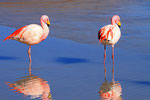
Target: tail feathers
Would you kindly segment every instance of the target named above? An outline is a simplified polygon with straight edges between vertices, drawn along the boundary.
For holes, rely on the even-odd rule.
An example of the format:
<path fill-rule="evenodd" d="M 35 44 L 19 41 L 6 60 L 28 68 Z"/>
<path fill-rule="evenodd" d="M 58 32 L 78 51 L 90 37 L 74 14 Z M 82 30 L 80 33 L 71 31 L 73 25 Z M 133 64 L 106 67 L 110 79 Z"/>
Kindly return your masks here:
<path fill-rule="evenodd" d="M 101 31 L 102 30 L 99 30 L 98 35 L 98 40 L 100 40 L 101 34 L 100 35 Z"/>
<path fill-rule="evenodd" d="M 4 41 L 12 38 L 14 36 L 12 34 L 10 35 L 3 40 Z"/>
<path fill-rule="evenodd" d="M 26 31 L 26 27 L 28 26 L 23 26 L 25 27 L 21 27 L 21 28 L 17 30 L 13 33 L 4 39 L 3 41 L 10 39 L 14 37 L 19 34 L 19 33 L 23 31 L 24 33 Z"/>

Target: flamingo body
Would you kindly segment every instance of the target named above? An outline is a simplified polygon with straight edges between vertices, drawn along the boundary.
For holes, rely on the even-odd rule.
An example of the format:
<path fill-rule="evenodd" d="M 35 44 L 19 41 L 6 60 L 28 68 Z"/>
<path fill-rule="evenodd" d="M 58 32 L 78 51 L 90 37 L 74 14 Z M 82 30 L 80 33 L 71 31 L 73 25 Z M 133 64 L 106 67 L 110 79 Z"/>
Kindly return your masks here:
<path fill-rule="evenodd" d="M 10 35 L 10 39 L 9 37 L 8 39 L 16 40 L 20 42 L 28 45 L 32 45 L 37 44 L 41 42 L 42 35 L 44 34 L 42 27 L 38 25 L 34 24 L 30 24 L 30 25 L 25 26 L 17 30 L 13 33 L 15 35 Z M 22 31 L 19 31 L 20 30 Z"/>
<path fill-rule="evenodd" d="M 10 89 L 15 91 L 13 92 L 16 92 L 24 94 L 26 96 L 31 96 L 30 98 L 32 99 L 41 98 L 41 100 L 52 100 L 51 96 L 50 87 L 48 83 L 48 82 L 41 78 L 37 76 L 33 75 L 29 76 L 27 76 L 23 77 L 23 79 L 13 82 L 15 83 L 6 82 L 6 84 L 10 87 L 8 88 L 12 88 Z"/>
<path fill-rule="evenodd" d="M 101 99 L 102 100 L 122 100 L 121 96 L 122 92 L 122 88 L 120 83 L 114 83 L 110 82 L 112 83 L 105 83 L 107 82 L 103 83 L 100 91 L 99 91 Z"/>
<path fill-rule="evenodd" d="M 27 25 L 23 27 L 22 27 L 14 32 L 10 35 L 4 39 L 4 41 L 8 39 L 16 40 L 20 42 L 28 45 L 32 45 L 37 44 L 44 40 L 47 36 L 49 32 L 49 29 L 47 25 L 46 24 L 47 22 L 45 21 L 49 21 L 48 17 L 45 15 L 44 14 L 41 18 L 41 26 L 36 24 L 33 24 Z"/>
<path fill-rule="evenodd" d="M 117 43 L 121 36 L 121 32 L 119 28 L 121 26 L 120 17 L 118 15 L 114 15 L 111 20 L 111 24 L 105 26 L 100 29 L 98 33 L 98 38 L 100 43 L 104 44 L 104 72 L 106 73 L 105 61 L 106 59 L 106 45 L 112 45 L 112 56 L 113 64 L 113 68 L 112 72 L 114 73 L 114 45 Z"/>
<path fill-rule="evenodd" d="M 4 41 L 9 39 L 14 40 L 16 40 L 22 43 L 29 45 L 28 56 L 29 54 L 29 63 L 30 61 L 29 68 L 30 73 L 31 71 L 31 45 L 37 44 L 46 39 L 49 33 L 49 27 L 48 27 L 50 24 L 49 19 L 47 15 L 42 15 L 40 20 L 41 24 L 41 26 L 36 24 L 32 24 L 24 26 L 20 28 L 4 39 Z"/>
<path fill-rule="evenodd" d="M 98 38 L 101 43 L 105 45 L 113 45 L 117 43 L 121 36 L 121 33 L 119 28 L 117 24 L 113 25 L 109 24 L 111 25 L 107 25 L 101 28 L 98 34 Z"/>

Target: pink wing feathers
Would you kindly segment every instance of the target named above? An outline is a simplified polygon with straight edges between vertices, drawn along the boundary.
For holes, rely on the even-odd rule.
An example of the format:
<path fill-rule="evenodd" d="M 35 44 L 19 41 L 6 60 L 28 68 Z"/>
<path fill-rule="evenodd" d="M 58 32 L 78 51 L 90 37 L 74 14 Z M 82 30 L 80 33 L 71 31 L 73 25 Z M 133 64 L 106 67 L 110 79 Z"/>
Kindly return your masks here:
<path fill-rule="evenodd" d="M 5 38 L 3 41 L 7 40 L 7 39 L 10 39 L 20 34 L 20 38 L 22 38 L 23 34 L 28 29 L 26 28 L 27 26 L 22 27 L 15 31 L 15 32 L 12 33 L 12 34 Z M 20 34 L 21 33 L 21 34 Z"/>
<path fill-rule="evenodd" d="M 114 27 L 111 25 L 112 26 L 108 25 L 103 27 L 102 27 L 98 33 L 98 38 L 100 41 L 101 42 L 105 40 L 109 40 L 108 39 L 110 36 L 112 40 L 113 38 L 113 31 Z"/>

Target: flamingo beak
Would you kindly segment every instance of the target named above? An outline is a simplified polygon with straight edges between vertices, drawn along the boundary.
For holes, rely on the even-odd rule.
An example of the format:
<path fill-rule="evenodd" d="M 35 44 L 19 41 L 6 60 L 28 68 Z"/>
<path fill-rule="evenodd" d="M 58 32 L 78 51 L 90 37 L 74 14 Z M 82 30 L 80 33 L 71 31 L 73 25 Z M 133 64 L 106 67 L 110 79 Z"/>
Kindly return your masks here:
<path fill-rule="evenodd" d="M 120 21 L 116 24 L 120 27 L 121 27 L 121 23 Z"/>
<path fill-rule="evenodd" d="M 51 99 L 51 93 L 49 92 L 48 98 Z"/>
<path fill-rule="evenodd" d="M 48 20 L 47 22 L 47 26 L 50 26 L 50 21 Z"/>

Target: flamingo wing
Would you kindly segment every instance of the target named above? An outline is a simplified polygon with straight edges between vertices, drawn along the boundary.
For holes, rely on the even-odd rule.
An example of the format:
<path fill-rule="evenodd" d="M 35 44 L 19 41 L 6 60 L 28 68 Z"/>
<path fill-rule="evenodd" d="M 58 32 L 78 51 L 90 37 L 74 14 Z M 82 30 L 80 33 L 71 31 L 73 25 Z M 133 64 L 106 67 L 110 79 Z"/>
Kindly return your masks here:
<path fill-rule="evenodd" d="M 98 40 L 99 38 L 100 42 L 108 40 L 107 41 L 114 39 L 113 38 L 113 31 L 114 27 L 112 25 L 108 25 L 103 27 L 102 27 L 98 33 Z"/>
<path fill-rule="evenodd" d="M 4 41 L 10 39 L 20 34 L 20 38 L 22 38 L 24 32 L 27 30 L 27 26 L 22 27 L 15 31 L 15 32 L 12 33 L 12 34 L 5 38 Z M 20 33 L 21 33 L 21 34 Z"/>

